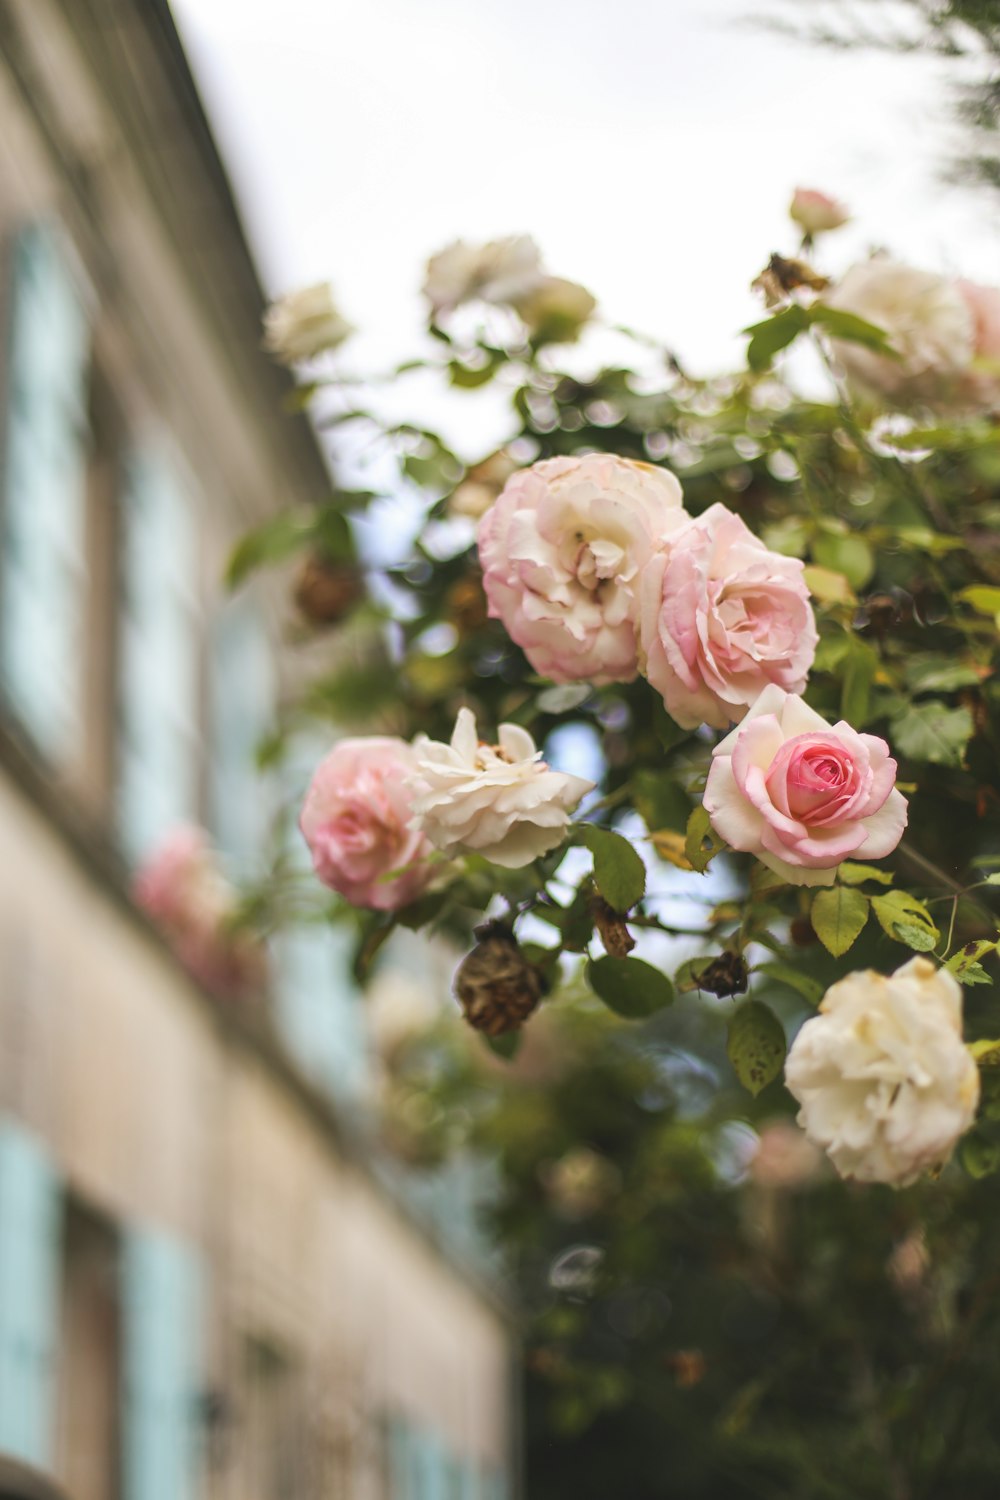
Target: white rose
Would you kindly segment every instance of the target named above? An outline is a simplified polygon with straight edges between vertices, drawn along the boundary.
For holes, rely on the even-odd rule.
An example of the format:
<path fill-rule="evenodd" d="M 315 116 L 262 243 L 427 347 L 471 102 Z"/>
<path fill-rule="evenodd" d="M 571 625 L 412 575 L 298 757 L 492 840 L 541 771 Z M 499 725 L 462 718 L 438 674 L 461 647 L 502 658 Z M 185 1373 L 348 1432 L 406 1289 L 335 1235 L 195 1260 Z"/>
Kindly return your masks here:
<path fill-rule="evenodd" d="M 507 237 L 480 245 L 470 245 L 458 239 L 429 259 L 423 290 L 431 305 L 435 315 L 476 299 L 496 304 L 510 304 L 533 293 L 544 279 L 538 247 L 529 235 Z"/>
<path fill-rule="evenodd" d="M 891 358 L 847 340 L 832 339 L 834 350 L 849 379 L 859 386 L 900 403 L 917 402 L 937 403 L 948 398 L 955 381 L 966 370 L 974 354 L 975 331 L 973 314 L 956 281 L 884 259 L 875 259 L 852 266 L 825 300 L 830 307 L 854 314 L 884 331 L 899 358 Z"/>
<path fill-rule="evenodd" d="M 344 319 L 334 301 L 330 283 L 321 283 L 292 292 L 277 300 L 267 309 L 264 319 L 264 348 L 281 362 L 290 365 L 308 360 L 337 347 L 354 331 L 352 325 Z"/>
<path fill-rule="evenodd" d="M 797 1121 L 816 1144 L 824 1148 L 841 1177 L 905 1186 L 949 1158 L 959 1137 L 973 1125 L 980 1090 L 978 1069 L 962 1040 L 962 989 L 953 975 L 919 955 L 888 977 L 871 970 L 854 972 L 828 989 L 817 1016 L 804 1023 L 790 1050 L 785 1069 L 786 1084 L 801 1106 Z"/>
<path fill-rule="evenodd" d="M 554 771 L 541 758 L 530 735 L 522 728 L 509 724 L 500 725 L 498 746 L 479 743 L 474 715 L 465 707 L 459 713 L 450 745 L 420 736 L 414 742 L 417 765 L 412 783 L 415 823 L 435 847 L 449 854 L 478 853 L 495 864 L 520 869 L 558 845 L 564 839 L 569 823 L 569 814 L 594 784 L 579 777 Z"/>
<path fill-rule="evenodd" d="M 596 309 L 596 300 L 590 292 L 580 284 L 561 277 L 546 276 L 532 292 L 516 300 L 515 307 L 533 337 L 553 342 L 570 342 L 575 340 Z"/>

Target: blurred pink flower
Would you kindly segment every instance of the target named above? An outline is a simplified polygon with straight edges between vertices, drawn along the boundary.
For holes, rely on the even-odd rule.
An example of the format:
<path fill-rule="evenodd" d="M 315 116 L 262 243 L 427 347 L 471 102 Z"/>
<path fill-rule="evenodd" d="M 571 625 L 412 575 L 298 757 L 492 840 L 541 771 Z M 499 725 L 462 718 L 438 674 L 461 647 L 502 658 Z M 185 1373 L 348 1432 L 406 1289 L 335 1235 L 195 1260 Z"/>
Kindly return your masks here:
<path fill-rule="evenodd" d="M 235 927 L 238 905 L 237 893 L 223 875 L 204 830 L 191 826 L 179 826 L 170 832 L 133 878 L 133 896 L 138 906 L 154 921 L 186 969 L 206 988 L 219 995 L 234 996 L 262 984 L 264 974 L 264 954 L 259 942 Z"/>
<path fill-rule="evenodd" d="M 426 862 L 431 847 L 423 833 L 412 827 L 414 795 L 407 782 L 415 770 L 414 752 L 403 740 L 387 737 L 365 737 L 340 740 L 318 766 L 306 795 L 299 824 L 312 855 L 314 868 L 319 879 L 355 906 L 380 910 L 396 910 L 414 900 L 429 885 L 434 869 Z"/>
<path fill-rule="evenodd" d="M 789 209 L 790 218 L 800 226 L 805 234 L 811 237 L 817 234 L 835 229 L 848 222 L 850 215 L 845 205 L 821 191 L 800 187 L 795 189 Z"/>

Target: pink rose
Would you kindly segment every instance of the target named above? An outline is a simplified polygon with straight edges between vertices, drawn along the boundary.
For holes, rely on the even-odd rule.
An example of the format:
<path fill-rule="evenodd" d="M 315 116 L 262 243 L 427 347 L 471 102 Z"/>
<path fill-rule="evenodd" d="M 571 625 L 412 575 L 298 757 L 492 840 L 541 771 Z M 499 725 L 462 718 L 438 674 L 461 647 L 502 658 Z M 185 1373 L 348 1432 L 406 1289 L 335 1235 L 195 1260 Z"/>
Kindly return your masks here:
<path fill-rule="evenodd" d="M 479 551 L 491 616 L 499 619 L 538 673 L 556 682 L 587 679 L 598 683 L 633 680 L 637 671 L 636 621 L 639 579 L 643 568 L 687 518 L 677 478 L 663 469 L 609 454 L 544 460 L 514 474 L 479 526 Z"/>
<path fill-rule="evenodd" d="M 203 986 L 217 995 L 234 996 L 263 983 L 265 962 L 263 949 L 253 936 L 237 928 L 238 894 L 223 874 L 203 829 L 183 825 L 173 830 L 138 871 L 133 882 L 133 898 L 158 927 L 184 967 Z"/>
<path fill-rule="evenodd" d="M 808 237 L 840 227 L 850 219 L 849 211 L 841 202 L 817 190 L 796 187 L 789 209 L 790 218 L 802 228 Z"/>
<path fill-rule="evenodd" d="M 668 551 L 653 557 L 644 571 L 641 587 L 640 637 L 647 679 L 662 694 L 668 713 L 686 729 L 705 723 L 720 729 L 740 719 L 770 681 L 794 693 L 803 689 L 816 651 L 817 632 L 800 561 L 769 551 L 740 518 L 718 503 L 671 537 Z"/>
<path fill-rule="evenodd" d="M 753 855 L 793 885 L 832 885 L 838 864 L 850 857 L 870 860 L 886 856 L 898 845 L 907 821 L 907 801 L 895 788 L 896 765 L 883 739 L 856 732 L 843 721 L 831 727 L 799 698 L 772 684 L 763 691 L 741 724 L 715 748 L 703 801 L 714 830 L 733 848 Z"/>
<path fill-rule="evenodd" d="M 432 867 L 425 862 L 431 847 L 422 833 L 410 827 L 413 816 L 413 795 L 406 782 L 416 769 L 412 749 L 402 740 L 387 737 L 348 738 L 338 742 L 318 766 L 307 793 L 300 818 L 300 827 L 312 855 L 315 872 L 321 881 L 344 896 L 353 906 L 392 911 L 409 903 L 424 891 L 432 876 Z M 389 881 L 382 878 L 393 871 L 401 872 Z"/>

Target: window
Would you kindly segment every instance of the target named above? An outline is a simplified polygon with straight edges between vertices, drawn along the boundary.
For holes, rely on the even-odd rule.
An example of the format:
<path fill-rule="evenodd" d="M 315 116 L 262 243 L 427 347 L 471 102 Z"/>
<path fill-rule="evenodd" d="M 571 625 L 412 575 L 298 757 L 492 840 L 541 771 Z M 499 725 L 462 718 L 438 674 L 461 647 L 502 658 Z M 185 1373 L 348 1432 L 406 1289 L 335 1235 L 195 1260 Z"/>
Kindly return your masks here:
<path fill-rule="evenodd" d="M 150 447 L 132 453 L 126 462 L 120 520 L 121 620 L 119 675 L 119 818 L 123 846 L 133 862 L 142 859 L 173 825 L 196 818 L 198 802 L 198 679 L 196 549 L 191 509 L 174 467 L 160 450 Z"/>
<path fill-rule="evenodd" d="M 120 1314 L 118 1237 L 111 1227 L 73 1202 L 67 1207 L 63 1248 L 62 1302 L 59 1347 L 57 1472 L 73 1500 L 117 1500 L 120 1447 L 119 1401 L 120 1385 Z"/>
<path fill-rule="evenodd" d="M 238 1446 L 241 1462 L 241 1495 L 247 1500 L 323 1500 L 321 1457 L 315 1438 L 317 1429 L 301 1367 L 285 1352 L 262 1340 L 250 1337 L 244 1346 L 243 1397 L 240 1404 Z"/>
<path fill-rule="evenodd" d="M 56 228 L 38 225 L 21 230 L 13 245 L 9 346 L 10 352 L 4 484 L 2 602 L 2 666 L 5 692 L 11 707 L 45 756 L 56 760 L 65 755 L 80 727 L 81 698 L 80 643 L 83 622 L 89 329 L 80 278 L 70 261 L 67 247 Z"/>
<path fill-rule="evenodd" d="M 212 832 L 221 850 L 244 864 L 259 858 L 265 842 L 269 811 L 264 782 L 256 766 L 256 753 L 272 721 L 275 701 L 274 665 L 264 617 L 252 594 L 229 602 L 216 619 L 212 640 L 211 685 L 211 734 L 212 746 L 210 800 Z"/>
<path fill-rule="evenodd" d="M 0 1119 L 0 1451 L 45 1468 L 52 1460 L 55 1404 L 55 1352 L 58 1317 L 58 1287 L 62 1201 L 54 1168 L 40 1141 L 12 1120 Z"/>

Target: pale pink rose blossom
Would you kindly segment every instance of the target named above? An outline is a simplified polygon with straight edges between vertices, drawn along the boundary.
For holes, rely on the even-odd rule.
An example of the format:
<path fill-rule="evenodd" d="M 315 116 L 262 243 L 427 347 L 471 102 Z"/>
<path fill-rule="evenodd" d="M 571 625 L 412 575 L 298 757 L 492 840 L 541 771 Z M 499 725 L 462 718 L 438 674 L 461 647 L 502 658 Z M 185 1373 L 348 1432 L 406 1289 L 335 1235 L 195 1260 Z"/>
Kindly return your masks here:
<path fill-rule="evenodd" d="M 538 673 L 556 682 L 585 679 L 600 683 L 632 680 L 637 672 L 637 617 L 640 573 L 686 519 L 679 482 L 665 469 L 603 453 L 544 460 L 514 474 L 479 526 L 479 551 L 491 616 L 499 619 Z"/>
<path fill-rule="evenodd" d="M 817 633 L 802 562 L 770 551 L 749 531 L 742 519 L 719 503 L 672 535 L 668 550 L 652 558 L 644 570 L 641 585 L 640 640 L 645 663 L 644 674 L 662 696 L 668 712 L 681 727 L 693 728 L 704 722 L 719 729 L 739 720 L 770 681 L 794 693 L 803 690 L 816 651 Z"/>
<path fill-rule="evenodd" d="M 522 868 L 561 843 L 569 830 L 569 815 L 594 783 L 548 767 L 527 731 L 513 724 L 500 724 L 496 746 L 479 742 L 475 717 L 467 707 L 459 712 L 450 745 L 419 736 L 413 746 L 417 762 L 412 783 L 416 824 L 437 848 L 449 854 L 477 853 L 489 861 L 508 868 Z"/>
<path fill-rule="evenodd" d="M 844 859 L 870 860 L 885 857 L 898 845 L 907 821 L 907 801 L 895 787 L 896 764 L 882 738 L 857 732 L 843 721 L 831 727 L 799 698 L 772 684 L 763 691 L 740 725 L 715 748 L 703 800 L 714 830 L 734 849 L 752 854 L 792 885 L 830 885 Z"/>
<path fill-rule="evenodd" d="M 850 215 L 845 205 L 821 191 L 799 187 L 795 189 L 789 209 L 790 216 L 809 237 L 838 228 L 848 222 Z"/>
<path fill-rule="evenodd" d="M 233 996 L 260 985 L 264 976 L 264 951 L 253 937 L 237 928 L 238 895 L 222 872 L 204 830 L 191 826 L 180 826 L 170 832 L 134 876 L 132 893 L 137 905 L 152 919 L 188 972 L 206 988 L 218 995 Z"/>
<path fill-rule="evenodd" d="M 967 298 L 954 280 L 878 257 L 852 265 L 824 300 L 832 308 L 854 314 L 883 331 L 895 353 L 895 358 L 846 339 L 831 339 L 831 345 L 848 379 L 858 388 L 902 406 L 917 404 L 948 406 L 975 354 L 974 318 Z"/>
<path fill-rule="evenodd" d="M 309 847 L 317 877 L 356 907 L 393 911 L 410 903 L 426 889 L 434 872 L 426 860 L 431 848 L 423 834 L 412 826 L 413 797 L 407 783 L 415 768 L 414 752 L 403 740 L 387 737 L 363 737 L 340 740 L 318 766 L 307 793 L 300 817 L 300 828 Z"/>

